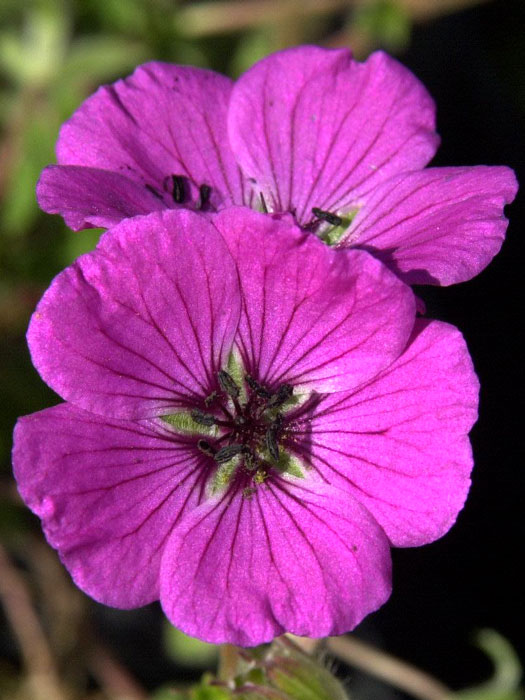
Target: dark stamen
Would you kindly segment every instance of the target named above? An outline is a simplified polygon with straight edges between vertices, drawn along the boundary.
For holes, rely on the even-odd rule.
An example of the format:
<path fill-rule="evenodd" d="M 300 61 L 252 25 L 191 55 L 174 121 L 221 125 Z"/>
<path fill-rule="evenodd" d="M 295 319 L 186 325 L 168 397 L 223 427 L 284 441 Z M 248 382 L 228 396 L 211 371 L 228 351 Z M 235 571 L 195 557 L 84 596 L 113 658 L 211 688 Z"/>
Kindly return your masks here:
<path fill-rule="evenodd" d="M 272 427 L 274 428 L 276 432 L 281 429 L 283 421 L 283 415 L 280 413 L 278 413 L 275 418 L 271 426 Z"/>
<path fill-rule="evenodd" d="M 217 398 L 217 392 L 215 391 L 213 391 L 210 395 L 205 398 L 204 403 L 207 407 L 208 406 Z"/>
<path fill-rule="evenodd" d="M 161 194 L 152 186 L 148 184 L 144 184 L 145 188 L 152 194 L 157 198 L 160 200 L 164 200 Z"/>
<path fill-rule="evenodd" d="M 262 192 L 260 192 L 260 195 L 261 205 L 263 213 L 268 213 L 268 209 L 264 196 Z"/>
<path fill-rule="evenodd" d="M 210 197 L 211 193 L 211 187 L 206 184 L 201 184 L 199 188 L 199 200 L 197 205 L 197 209 L 202 210 L 206 207 L 209 202 Z"/>
<path fill-rule="evenodd" d="M 343 223 L 343 219 L 337 215 L 331 212 L 320 209 L 321 208 L 313 207 L 312 212 L 316 218 L 320 219 L 328 223 L 333 226 L 341 226 Z"/>
<path fill-rule="evenodd" d="M 206 441 L 201 439 L 197 442 L 197 446 L 200 451 L 209 456 L 213 456 L 217 453 L 215 449 L 211 444 Z"/>
<path fill-rule="evenodd" d="M 215 417 L 211 414 L 206 413 L 197 409 L 196 409 L 191 412 L 191 418 L 197 423 L 204 426 L 210 426 L 215 425 L 217 421 Z"/>
<path fill-rule="evenodd" d="M 276 429 L 273 425 L 268 428 L 266 435 L 266 446 L 271 456 L 275 461 L 279 461 L 279 449 L 276 436 Z"/>
<path fill-rule="evenodd" d="M 224 370 L 220 370 L 218 373 L 218 378 L 219 384 L 223 392 L 224 392 L 233 398 L 238 398 L 240 391 L 238 387 L 233 379 L 229 373 Z"/>
<path fill-rule="evenodd" d="M 230 461 L 234 457 L 242 452 L 246 449 L 244 445 L 240 444 L 231 444 L 225 446 L 221 448 L 216 452 L 214 456 L 217 463 L 221 464 Z"/>
<path fill-rule="evenodd" d="M 268 407 L 275 406 L 280 406 L 284 403 L 291 397 L 293 393 L 293 389 L 292 385 L 288 384 L 284 384 L 279 387 L 277 392 L 271 397 L 268 403 Z"/>
<path fill-rule="evenodd" d="M 187 197 L 185 178 L 179 175 L 172 175 L 172 195 L 174 202 L 180 204 L 185 202 Z"/>
<path fill-rule="evenodd" d="M 273 395 L 260 384 L 249 375 L 245 375 L 245 379 L 252 391 L 262 398 L 269 398 Z"/>

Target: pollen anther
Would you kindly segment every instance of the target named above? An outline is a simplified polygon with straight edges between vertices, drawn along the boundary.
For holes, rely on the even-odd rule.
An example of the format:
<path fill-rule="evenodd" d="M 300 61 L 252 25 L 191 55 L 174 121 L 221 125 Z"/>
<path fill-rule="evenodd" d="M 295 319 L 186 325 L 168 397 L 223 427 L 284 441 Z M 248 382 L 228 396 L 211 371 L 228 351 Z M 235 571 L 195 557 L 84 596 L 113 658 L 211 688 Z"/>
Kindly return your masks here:
<path fill-rule="evenodd" d="M 341 226 L 343 223 L 343 219 L 339 216 L 331 212 L 315 207 L 313 207 L 312 212 L 315 217 L 328 223 L 333 226 Z"/>

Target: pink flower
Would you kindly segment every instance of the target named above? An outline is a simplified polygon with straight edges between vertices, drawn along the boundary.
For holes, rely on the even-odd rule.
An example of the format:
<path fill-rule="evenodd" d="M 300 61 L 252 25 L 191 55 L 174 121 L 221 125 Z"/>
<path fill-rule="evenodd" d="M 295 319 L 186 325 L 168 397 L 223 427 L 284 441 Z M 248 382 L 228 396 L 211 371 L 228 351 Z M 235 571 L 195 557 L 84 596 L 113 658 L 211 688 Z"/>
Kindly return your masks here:
<path fill-rule="evenodd" d="M 165 211 L 125 220 L 103 236 L 98 247 L 57 276 L 38 306 L 27 333 L 33 361 L 43 378 L 67 403 L 21 418 L 15 430 L 14 468 L 22 498 L 42 520 L 48 542 L 56 548 L 78 586 L 100 602 L 127 609 L 159 599 L 170 620 L 183 631 L 210 641 L 254 646 L 286 631 L 315 637 L 346 632 L 388 599 L 391 584 L 389 546 L 417 546 L 440 537 L 453 523 L 468 491 L 472 459 L 467 433 L 476 417 L 477 381 L 462 337 L 454 328 L 439 322 L 414 321 L 414 298 L 409 288 L 370 254 L 357 250 L 336 251 L 286 222 L 239 207 L 206 218 L 189 211 Z"/>
<path fill-rule="evenodd" d="M 328 50 L 305 45 L 268 56 L 244 74 L 235 84 L 222 75 L 192 67 L 153 63 L 139 67 L 131 77 L 100 89 L 88 99 L 62 128 L 57 147 L 59 165 L 45 168 L 36 191 L 40 205 L 46 212 L 62 214 L 72 229 L 113 225 L 124 218 L 167 208 L 188 208 L 210 211 L 237 204 L 272 212 L 291 212 L 299 225 L 337 246 L 365 248 L 381 259 L 408 283 L 450 284 L 468 279 L 480 272 L 500 249 L 507 224 L 502 207 L 513 200 L 517 187 L 513 171 L 505 167 L 425 168 L 437 149 L 433 101 L 417 79 L 407 69 L 380 51 L 361 64 L 353 60 L 348 50 Z"/>

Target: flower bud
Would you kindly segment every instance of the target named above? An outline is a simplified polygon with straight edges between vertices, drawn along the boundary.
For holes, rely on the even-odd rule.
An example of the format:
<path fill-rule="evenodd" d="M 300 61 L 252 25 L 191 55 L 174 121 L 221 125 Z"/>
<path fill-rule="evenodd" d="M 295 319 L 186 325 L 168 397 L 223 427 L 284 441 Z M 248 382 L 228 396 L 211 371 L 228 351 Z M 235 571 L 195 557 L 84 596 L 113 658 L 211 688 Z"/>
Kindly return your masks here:
<path fill-rule="evenodd" d="M 348 700 L 348 697 L 340 683 L 332 673 L 315 658 L 302 652 L 297 646 L 285 638 L 274 640 L 266 659 L 266 673 L 270 686 L 281 691 L 288 700 Z"/>

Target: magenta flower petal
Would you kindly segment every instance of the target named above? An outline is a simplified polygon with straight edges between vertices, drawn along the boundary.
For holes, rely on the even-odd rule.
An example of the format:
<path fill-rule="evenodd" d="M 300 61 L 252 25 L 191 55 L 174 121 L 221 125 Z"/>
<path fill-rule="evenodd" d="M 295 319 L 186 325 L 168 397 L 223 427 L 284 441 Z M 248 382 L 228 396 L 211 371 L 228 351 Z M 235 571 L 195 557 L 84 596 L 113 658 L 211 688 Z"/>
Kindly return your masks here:
<path fill-rule="evenodd" d="M 82 408 L 113 417 L 140 418 L 167 413 L 174 406 L 186 405 L 188 400 L 207 395 L 216 384 L 216 373 L 227 360 L 239 319 L 240 299 L 236 267 L 221 236 L 205 218 L 188 211 L 167 211 L 123 221 L 103 237 L 96 250 L 83 256 L 57 276 L 37 307 L 30 324 L 28 339 L 33 361 L 45 381 L 64 398 Z"/>
<path fill-rule="evenodd" d="M 144 187 L 153 188 L 168 206 L 173 205 L 171 175 L 183 176 L 188 179 L 187 199 L 197 201 L 199 185 L 206 184 L 212 188 L 211 201 L 213 205 L 244 204 L 244 182 L 225 136 L 227 108 L 233 81 L 215 72 L 191 67 L 152 62 L 139 67 L 131 76 L 112 85 L 102 87 L 79 108 L 62 128 L 57 146 L 58 164 L 84 166 L 120 173 Z"/>
<path fill-rule="evenodd" d="M 450 284 L 468 279 L 482 270 L 500 248 L 506 225 L 502 210 L 505 203 L 512 201 L 518 186 L 510 169 L 486 166 L 422 170 L 434 154 L 438 144 L 432 98 L 411 72 L 382 52 L 373 53 L 364 64 L 353 60 L 348 50 L 304 46 L 280 51 L 261 60 L 233 84 L 226 76 L 200 69 L 153 62 L 139 67 L 131 77 L 101 88 L 80 107 L 61 130 L 57 148 L 59 166 L 45 169 L 37 188 L 38 201 L 45 211 L 61 214 L 72 228 L 111 226 L 125 218 L 158 210 L 183 208 L 211 213 L 239 204 L 266 212 L 292 215 L 300 227 L 331 245 L 342 244 L 368 248 L 408 283 Z"/>
<path fill-rule="evenodd" d="M 75 231 L 91 227 L 111 227 L 123 219 L 167 208 L 162 200 L 154 190 L 148 190 L 141 184 L 119 173 L 96 168 L 75 166 L 55 166 L 51 165 L 44 170 L 37 185 L 37 198 L 42 209 L 49 213 L 62 215 L 67 225 Z"/>
<path fill-rule="evenodd" d="M 185 442 L 159 423 L 133 423 L 108 419 L 63 404 L 20 419 L 15 430 L 14 467 L 21 494 L 28 506 L 41 518 L 47 539 L 59 552 L 77 585 L 98 601 L 123 608 L 136 607 L 158 599 L 160 561 L 166 540 L 181 517 L 199 503 L 199 485 L 207 473 L 201 462 L 203 458 L 191 443 Z"/>
<path fill-rule="evenodd" d="M 291 217 L 266 216 L 238 206 L 204 216 L 188 211 L 163 211 L 122 221 L 105 235 L 95 251 L 83 257 L 56 278 L 33 315 L 28 336 L 34 363 L 48 383 L 72 403 L 21 419 L 15 432 L 14 465 L 21 495 L 43 521 L 46 534 L 80 587 L 99 600 L 123 608 L 159 599 L 174 625 L 208 641 L 258 644 L 286 631 L 315 637 L 346 632 L 387 599 L 390 589 L 389 544 L 415 545 L 437 538 L 453 523 L 467 492 L 472 458 L 466 435 L 475 417 L 477 382 L 462 339 L 454 329 L 438 322 L 419 322 L 414 332 L 414 297 L 409 287 L 365 250 L 333 249 L 291 223 Z"/>
<path fill-rule="evenodd" d="M 302 226 L 312 221 L 312 207 L 333 211 L 349 209 L 362 194 L 392 175 L 425 166 L 434 154 L 438 144 L 435 126 L 433 101 L 419 81 L 403 66 L 382 52 L 375 53 L 363 64 L 354 61 L 347 49 L 327 51 L 310 45 L 276 53 L 259 62 L 239 79 L 233 90 L 228 116 L 229 139 L 234 153 L 246 176 L 256 182 L 255 189 L 262 191 L 269 207 L 275 211 L 292 211 Z"/>
<path fill-rule="evenodd" d="M 464 341 L 459 331 L 443 322 L 418 320 L 412 341 L 403 355 L 388 369 L 362 389 L 351 394 L 324 396 L 311 415 L 305 415 L 303 442 L 305 453 L 311 453 L 311 465 L 326 479 L 349 491 L 380 523 L 394 546 L 418 546 L 437 539 L 451 527 L 463 505 L 469 488 L 473 458 L 467 434 L 477 417 L 478 382 Z"/>
<path fill-rule="evenodd" d="M 334 251 L 316 238 L 282 221 L 241 208 L 234 208 L 218 213 L 214 221 L 228 243 L 239 270 L 243 300 L 243 311 L 237 342 L 246 368 L 272 387 L 285 381 L 322 391 L 347 390 L 365 382 L 391 363 L 402 352 L 412 330 L 416 303 L 410 289 L 370 255 L 361 251 Z"/>
<path fill-rule="evenodd" d="M 396 271 L 409 284 L 436 284 L 447 285 L 467 280 L 479 273 L 491 260 L 501 247 L 508 221 L 503 214 L 503 207 L 514 199 L 517 191 L 517 182 L 513 171 L 509 168 L 477 166 L 461 168 L 436 168 L 398 175 L 378 187 L 365 198 L 365 203 L 354 220 L 342 245 L 364 246 Z"/>
<path fill-rule="evenodd" d="M 161 567 L 161 603 L 172 623 L 187 633 L 211 642 L 229 642 L 245 646 L 259 644 L 285 632 L 314 637 L 338 634 L 354 628 L 364 616 L 382 605 L 390 595 L 390 559 L 387 539 L 368 512 L 355 501 L 339 490 L 310 482 L 276 479 L 247 499 L 234 490 L 195 509 L 173 533 L 163 556 Z"/>

